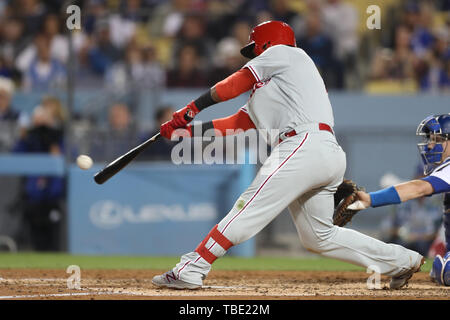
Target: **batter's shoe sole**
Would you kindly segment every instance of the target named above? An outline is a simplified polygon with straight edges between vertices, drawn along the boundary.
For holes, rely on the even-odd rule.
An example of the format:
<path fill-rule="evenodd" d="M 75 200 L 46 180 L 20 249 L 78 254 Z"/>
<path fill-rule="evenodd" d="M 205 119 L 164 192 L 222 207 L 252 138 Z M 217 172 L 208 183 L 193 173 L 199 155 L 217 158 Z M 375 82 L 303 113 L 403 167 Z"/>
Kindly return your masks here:
<path fill-rule="evenodd" d="M 186 282 L 177 278 L 172 270 L 167 272 L 161 275 L 154 276 L 152 280 L 152 284 L 156 286 L 164 288 L 177 289 L 188 289 L 192 290 L 194 289 L 198 289 L 202 287 L 202 285 L 195 284 Z"/>
<path fill-rule="evenodd" d="M 407 286 L 409 280 L 410 280 L 414 273 L 419 272 L 421 267 L 425 262 L 425 258 L 421 256 L 420 257 L 417 264 L 416 265 L 410 269 L 397 276 L 392 277 L 390 281 L 390 289 L 395 290 L 400 289 L 405 286 Z"/>

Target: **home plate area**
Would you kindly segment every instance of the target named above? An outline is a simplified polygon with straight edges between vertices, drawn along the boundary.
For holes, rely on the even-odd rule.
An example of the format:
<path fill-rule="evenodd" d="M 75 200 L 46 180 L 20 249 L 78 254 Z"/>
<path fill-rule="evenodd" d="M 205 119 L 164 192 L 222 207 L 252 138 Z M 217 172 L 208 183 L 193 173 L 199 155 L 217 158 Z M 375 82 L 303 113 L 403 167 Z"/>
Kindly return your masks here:
<path fill-rule="evenodd" d="M 381 277 L 380 289 L 368 289 L 367 282 L 368 274 L 363 272 L 289 271 L 212 271 L 204 283 L 204 288 L 195 290 L 177 290 L 157 288 L 151 282 L 152 276 L 164 272 L 164 270 L 86 270 L 81 273 L 80 289 L 68 289 L 67 281 L 68 277 L 64 270 L 22 269 L 2 269 L 0 273 L 0 299 L 87 299 L 91 300 L 128 299 L 233 299 L 344 299 L 448 299 L 450 292 L 450 287 L 443 287 L 431 282 L 427 273 L 423 272 L 415 274 L 407 287 L 400 290 L 388 290 L 389 278 Z"/>

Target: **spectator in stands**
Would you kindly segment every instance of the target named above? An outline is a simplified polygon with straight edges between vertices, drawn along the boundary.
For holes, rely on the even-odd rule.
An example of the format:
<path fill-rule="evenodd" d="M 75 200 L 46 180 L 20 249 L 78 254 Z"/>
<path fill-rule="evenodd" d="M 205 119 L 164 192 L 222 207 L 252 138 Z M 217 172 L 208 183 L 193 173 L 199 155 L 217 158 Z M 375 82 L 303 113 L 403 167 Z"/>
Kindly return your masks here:
<path fill-rule="evenodd" d="M 59 16 L 56 14 L 48 14 L 45 18 L 43 24 L 43 32 L 50 40 L 50 50 L 52 57 L 56 58 L 63 64 L 67 62 L 69 55 L 69 49 L 68 40 L 66 36 L 62 34 L 61 29 L 61 22 Z"/>
<path fill-rule="evenodd" d="M 60 87 L 64 85 L 66 80 L 66 70 L 63 64 L 58 60 L 52 57 L 50 51 L 50 40 L 45 34 L 40 34 L 35 38 L 36 52 L 36 56 L 32 61 L 30 65 L 26 71 L 23 84 L 25 89 L 40 90 L 48 90 L 56 87 Z"/>
<path fill-rule="evenodd" d="M 131 42 L 127 48 L 125 56 L 125 61 L 119 61 L 106 73 L 106 80 L 108 85 L 116 89 L 123 90 L 130 88 L 144 90 L 160 88 L 165 86 L 166 79 L 166 75 L 165 71 L 160 64 L 156 60 L 154 47 L 150 45 L 139 47 L 135 42 Z"/>
<path fill-rule="evenodd" d="M 335 55 L 338 61 L 342 63 L 343 71 L 337 76 L 338 82 L 335 87 L 342 89 L 346 85 L 345 82 L 344 75 L 350 75 L 355 76 L 356 70 L 356 59 L 359 42 L 357 29 L 359 20 L 358 19 L 358 13 L 354 7 L 349 3 L 344 2 L 340 0 L 328 0 L 322 9 L 322 13 L 324 21 L 325 32 L 332 38 L 335 50 Z"/>
<path fill-rule="evenodd" d="M 38 31 L 46 12 L 46 8 L 44 3 L 39 0 L 21 0 L 17 1 L 11 1 L 11 5 L 14 13 L 24 22 L 25 26 L 24 34 L 30 35 L 34 35 Z"/>
<path fill-rule="evenodd" d="M 142 22 L 146 22 L 148 15 L 146 18 L 145 14 L 146 12 L 142 10 L 147 6 L 148 0 L 126 0 L 124 1 L 122 0 L 120 6 L 123 18 L 137 23 Z"/>
<path fill-rule="evenodd" d="M 274 20 L 282 21 L 288 23 L 295 31 L 298 27 L 300 22 L 300 17 L 297 12 L 293 11 L 289 6 L 290 1 L 286 0 L 270 0 L 270 11 L 272 14 Z"/>
<path fill-rule="evenodd" d="M 32 249 L 40 251 L 56 251 L 61 249 L 59 244 L 61 227 L 62 209 L 62 203 L 65 193 L 65 185 L 64 178 L 47 176 L 29 176 L 24 179 L 21 192 L 21 196 L 25 228 L 22 232 L 28 235 L 31 241 Z M 56 120 L 49 109 L 42 106 L 39 106 L 34 109 L 32 119 L 32 126 L 24 137 L 20 139 L 14 147 L 12 152 L 23 153 L 47 153 L 53 155 L 61 155 L 64 149 L 63 138 L 63 131 L 59 128 L 55 128 Z"/>
<path fill-rule="evenodd" d="M 145 88 L 151 89 L 164 87 L 166 84 L 166 73 L 163 67 L 157 60 L 156 53 L 156 48 L 152 45 L 148 44 L 144 45 L 140 48 L 142 56 L 142 70 L 141 85 Z"/>
<path fill-rule="evenodd" d="M 268 21 L 275 20 L 270 11 L 263 10 L 258 12 L 257 13 L 255 17 L 255 25 L 258 25 L 266 21 Z"/>
<path fill-rule="evenodd" d="M 137 141 L 135 131 L 133 126 L 132 119 L 128 106 L 123 103 L 115 103 L 109 108 L 108 117 L 108 125 L 106 130 L 95 130 L 92 135 L 92 144 L 90 153 L 95 161 L 109 161 L 123 154 L 136 145 Z"/>
<path fill-rule="evenodd" d="M 414 17 L 410 26 L 412 32 L 410 41 L 413 53 L 420 58 L 424 57 L 431 49 L 434 43 L 434 37 L 431 31 L 431 28 L 433 20 L 433 14 L 432 10 L 431 5 L 424 3 L 420 5 L 416 3 L 411 5 L 411 10 L 413 13 Z"/>
<path fill-rule="evenodd" d="M 173 45 L 173 58 L 175 58 L 179 55 L 181 50 L 187 45 L 194 46 L 203 69 L 207 69 L 211 65 L 214 48 L 213 43 L 206 31 L 206 23 L 203 16 L 199 14 L 190 14 L 185 17 L 180 30 L 178 33 Z"/>
<path fill-rule="evenodd" d="M 107 84 L 111 86 L 116 89 L 124 90 L 128 87 L 133 87 L 140 84 L 139 83 L 142 71 L 141 67 L 142 63 L 142 57 L 141 52 L 135 43 L 136 42 L 131 42 L 128 46 L 125 53 L 125 57 L 124 61 L 120 60 L 113 65 L 106 73 L 105 77 L 106 77 Z"/>
<path fill-rule="evenodd" d="M 232 33 L 231 36 L 235 38 L 239 43 L 241 47 L 243 47 L 248 44 L 249 39 L 249 35 L 251 31 L 252 27 L 247 20 L 239 20 L 233 25 L 232 29 Z"/>
<path fill-rule="evenodd" d="M 414 79 L 414 67 L 417 62 L 417 60 L 410 48 L 410 39 L 411 33 L 406 26 L 401 25 L 396 29 L 395 44 L 394 52 L 387 48 L 379 49 L 376 53 L 372 62 L 371 71 L 371 78 L 374 80 L 379 80 L 394 79 L 399 80 Z"/>
<path fill-rule="evenodd" d="M 55 59 L 61 64 L 66 64 L 69 54 L 68 40 L 64 35 L 60 34 L 60 24 L 59 17 L 55 14 L 48 14 L 42 23 L 41 31 L 33 41 L 17 56 L 16 64 L 18 69 L 25 73 L 30 67 L 33 62 L 38 56 L 39 44 L 42 38 L 47 38 L 49 49 L 51 59 Z"/>
<path fill-rule="evenodd" d="M 447 79 L 450 79 L 450 58 L 445 61 L 445 70 Z M 446 86 L 442 89 L 444 93 L 450 93 L 450 85 L 448 82 Z"/>
<path fill-rule="evenodd" d="M 450 88 L 450 78 L 447 69 L 448 61 L 450 61 L 450 49 L 449 45 L 450 29 L 443 28 L 438 30 L 433 34 L 434 40 L 432 48 L 426 51 L 426 53 L 419 58 L 418 66 L 416 68 L 421 90 L 429 92 L 448 92 Z"/>
<path fill-rule="evenodd" d="M 145 150 L 138 158 L 139 161 L 167 161 L 171 159 L 171 151 L 173 147 L 177 142 L 166 139 L 160 139 L 153 143 L 151 147 Z M 144 134 L 141 136 L 140 143 L 141 143 L 152 137 L 159 132 L 159 128 L 164 122 L 169 121 L 172 117 L 174 110 L 171 106 L 162 106 L 156 110 L 155 115 L 155 122 L 154 127 L 158 128 L 148 134 Z"/>
<path fill-rule="evenodd" d="M 14 83 L 8 78 L 0 77 L 0 152 L 9 152 L 16 139 L 17 131 L 19 120 L 19 113 L 11 107 L 11 99 L 13 95 L 14 91 Z"/>
<path fill-rule="evenodd" d="M 218 44 L 216 53 L 214 54 L 215 60 L 215 66 L 212 70 L 208 78 L 208 86 L 212 86 L 218 82 L 224 79 L 233 73 L 238 70 L 244 65 L 246 60 L 240 53 L 241 46 L 238 40 L 232 37 L 228 37 L 221 40 Z"/>
<path fill-rule="evenodd" d="M 195 5 L 193 0 L 172 0 L 168 1 L 163 1 L 154 8 L 152 19 L 149 20 L 149 31 L 152 37 L 169 37 L 171 38 L 176 36 L 180 29 L 183 23 L 184 19 L 184 15 L 188 12 L 195 9 Z"/>
<path fill-rule="evenodd" d="M 66 112 L 64 107 L 59 99 L 53 96 L 44 96 L 42 99 L 41 104 L 42 108 L 49 112 L 50 115 L 52 120 L 51 127 L 55 129 L 63 130 L 64 128 L 64 124 L 66 117 Z"/>
<path fill-rule="evenodd" d="M 185 45 L 180 51 L 177 60 L 176 67 L 168 72 L 167 77 L 167 86 L 170 88 L 202 88 L 208 86 L 207 78 L 204 72 L 200 68 L 200 60 L 197 53 L 196 47 L 191 45 Z"/>
<path fill-rule="evenodd" d="M 8 78 L 0 77 L 0 124 L 2 120 L 3 121 L 17 121 L 19 117 L 19 113 L 11 107 L 11 100 L 14 93 L 15 87 L 13 81 Z"/>
<path fill-rule="evenodd" d="M 450 89 L 450 78 L 449 78 L 445 68 L 445 63 L 439 59 L 438 51 L 432 50 L 427 56 L 424 60 L 426 64 L 424 69 L 424 75 L 420 79 L 420 89 L 423 91 L 432 92 L 436 93 Z"/>
<path fill-rule="evenodd" d="M 83 8 L 83 18 L 81 21 L 83 25 L 82 28 L 89 36 L 94 33 L 99 20 L 106 18 L 108 12 L 106 5 L 106 1 L 102 0 L 91 0 L 85 2 L 85 6 Z"/>
<path fill-rule="evenodd" d="M 321 73 L 325 83 L 328 88 L 335 88 L 341 80 L 336 79 L 336 76 L 342 74 L 338 64 L 333 55 L 333 43 L 330 37 L 322 31 L 322 28 L 320 16 L 316 13 L 311 13 L 307 15 L 305 25 L 305 36 L 297 40 L 297 45 L 304 50 L 309 55 L 316 65 Z"/>
<path fill-rule="evenodd" d="M 0 34 L 0 76 L 3 76 L 11 78 L 15 81 L 19 82 L 21 79 L 21 74 L 15 65 L 15 60 L 16 58 L 24 48 L 27 42 L 27 35 L 23 34 L 24 25 L 19 18 L 7 18 L 3 23 Z"/>
<path fill-rule="evenodd" d="M 126 1 L 123 1 L 120 6 L 120 14 L 112 14 L 109 18 L 109 25 L 112 43 L 119 48 L 124 48 L 133 38 L 135 36 L 138 23 L 145 22 L 145 17 L 141 9 L 143 4 L 141 0 L 130 0 Z"/>
<path fill-rule="evenodd" d="M 121 58 L 121 51 L 112 43 L 110 33 L 109 25 L 107 20 L 98 20 L 96 25 L 96 29 L 94 34 L 89 41 L 86 42 L 86 46 L 84 49 L 86 52 L 90 69 L 95 73 L 99 75 L 103 76 L 108 69 L 117 61 Z"/>

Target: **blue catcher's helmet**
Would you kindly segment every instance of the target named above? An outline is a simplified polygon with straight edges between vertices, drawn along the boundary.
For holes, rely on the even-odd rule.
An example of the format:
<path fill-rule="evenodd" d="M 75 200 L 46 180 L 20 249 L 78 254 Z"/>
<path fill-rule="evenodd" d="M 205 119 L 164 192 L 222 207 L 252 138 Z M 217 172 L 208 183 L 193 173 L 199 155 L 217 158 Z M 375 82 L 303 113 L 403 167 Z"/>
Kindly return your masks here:
<path fill-rule="evenodd" d="M 445 151 L 443 145 L 444 141 L 450 140 L 450 112 L 449 114 L 437 115 L 433 115 L 426 118 L 420 123 L 417 129 L 416 134 L 423 137 L 423 142 L 418 143 L 419 152 L 421 156 L 424 166 L 424 174 L 429 174 L 435 166 L 443 161 L 442 155 Z"/>

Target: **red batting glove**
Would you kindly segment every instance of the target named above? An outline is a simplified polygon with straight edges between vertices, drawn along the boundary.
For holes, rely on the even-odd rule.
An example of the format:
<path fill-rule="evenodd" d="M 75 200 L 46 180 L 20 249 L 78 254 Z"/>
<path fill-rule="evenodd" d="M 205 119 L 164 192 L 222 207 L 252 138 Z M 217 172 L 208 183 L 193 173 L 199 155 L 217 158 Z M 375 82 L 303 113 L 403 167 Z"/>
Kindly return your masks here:
<path fill-rule="evenodd" d="M 191 127 L 190 125 L 183 128 L 174 128 L 172 124 L 172 120 L 161 125 L 160 130 L 160 134 L 164 137 L 170 140 L 171 140 L 174 133 L 175 131 L 176 137 L 190 137 L 192 136 L 192 132 Z"/>
<path fill-rule="evenodd" d="M 199 113 L 199 111 L 197 107 L 194 102 L 195 101 L 191 101 L 188 105 L 181 109 L 173 113 L 172 119 L 171 122 L 172 126 L 174 129 L 178 128 L 182 128 L 186 126 L 188 123 L 192 121 L 195 116 L 195 115 Z"/>
<path fill-rule="evenodd" d="M 175 130 L 172 126 L 171 121 L 166 121 L 168 122 L 163 123 L 160 128 L 160 135 L 170 140 L 173 132 Z"/>

